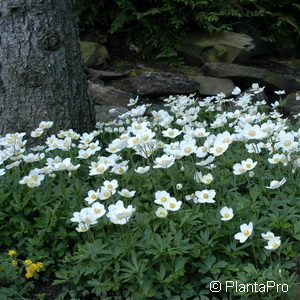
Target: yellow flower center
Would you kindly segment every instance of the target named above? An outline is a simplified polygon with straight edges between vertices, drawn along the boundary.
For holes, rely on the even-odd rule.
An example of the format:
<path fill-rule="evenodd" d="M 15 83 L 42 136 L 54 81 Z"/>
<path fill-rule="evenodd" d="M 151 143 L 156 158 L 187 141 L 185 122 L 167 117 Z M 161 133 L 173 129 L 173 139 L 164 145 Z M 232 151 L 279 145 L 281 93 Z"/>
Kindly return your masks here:
<path fill-rule="evenodd" d="M 243 235 L 247 237 L 248 236 L 250 235 L 250 231 L 246 230 L 244 232 L 243 230 Z"/>
<path fill-rule="evenodd" d="M 208 197 L 209 199 L 209 194 L 205 193 L 203 194 L 203 198 L 207 199 Z"/>
<path fill-rule="evenodd" d="M 277 249 L 279 246 L 279 244 L 277 243 L 273 243 L 272 246 L 273 249 Z"/>
<path fill-rule="evenodd" d="M 223 217 L 225 218 L 229 218 L 230 216 L 230 214 L 228 213 L 224 213 Z"/>
<path fill-rule="evenodd" d="M 254 130 L 250 130 L 249 132 L 248 130 L 248 135 L 252 137 L 256 136 L 256 132 Z"/>
<path fill-rule="evenodd" d="M 175 203 L 170 203 L 169 206 L 171 208 L 175 208 Z"/>
<path fill-rule="evenodd" d="M 252 166 L 252 164 L 251 163 L 247 163 L 246 166 L 247 168 L 251 168 Z"/>
<path fill-rule="evenodd" d="M 190 147 L 186 147 L 184 150 L 185 153 L 189 153 L 192 152 L 192 148 Z"/>
<path fill-rule="evenodd" d="M 167 200 L 167 197 L 163 196 L 161 199 L 161 202 L 167 202 L 168 198 Z"/>
<path fill-rule="evenodd" d="M 133 139 L 133 144 L 138 144 L 139 142 L 139 137 L 138 139 L 137 137 Z"/>
<path fill-rule="evenodd" d="M 284 146 L 288 147 L 289 146 L 293 143 L 290 141 L 285 141 L 284 144 Z"/>
<path fill-rule="evenodd" d="M 221 153 L 223 150 L 223 148 L 221 147 L 217 147 L 216 150 L 217 153 Z"/>
<path fill-rule="evenodd" d="M 94 209 L 94 213 L 97 214 L 99 214 L 101 211 L 101 209 Z"/>

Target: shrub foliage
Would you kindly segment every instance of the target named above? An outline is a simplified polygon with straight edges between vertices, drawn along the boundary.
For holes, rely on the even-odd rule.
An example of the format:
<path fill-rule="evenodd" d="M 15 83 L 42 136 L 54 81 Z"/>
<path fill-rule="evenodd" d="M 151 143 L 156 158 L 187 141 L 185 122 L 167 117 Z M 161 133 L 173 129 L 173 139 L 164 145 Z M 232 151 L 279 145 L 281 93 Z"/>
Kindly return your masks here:
<path fill-rule="evenodd" d="M 75 0 L 81 21 L 81 29 L 88 28 L 92 26 L 98 26 L 106 28 L 112 33 L 118 32 L 127 34 L 131 40 L 135 42 L 142 48 L 144 55 L 156 54 L 157 58 L 169 58 L 177 56 L 178 39 L 189 30 L 195 30 L 207 33 L 236 30 L 245 29 L 249 32 L 257 34 L 273 45 L 274 49 L 282 51 L 288 50 L 296 55 L 300 40 L 300 24 L 298 16 L 300 9 L 300 5 L 295 1 L 284 0 L 279 2 L 270 0 L 242 0 L 238 1 L 232 0 L 225 1 L 215 0 L 144 0 L 140 1 L 134 0 L 118 0 L 114 1 L 104 0 L 99 1 L 91 0 L 86 1 L 80 0 Z M 264 32 L 259 32 L 262 27 Z"/>

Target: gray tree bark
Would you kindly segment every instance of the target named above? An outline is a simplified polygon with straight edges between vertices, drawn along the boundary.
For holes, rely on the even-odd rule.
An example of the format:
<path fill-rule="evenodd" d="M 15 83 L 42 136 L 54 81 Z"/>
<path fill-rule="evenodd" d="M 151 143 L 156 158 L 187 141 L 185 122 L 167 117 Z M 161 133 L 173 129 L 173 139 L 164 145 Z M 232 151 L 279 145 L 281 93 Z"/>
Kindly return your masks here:
<path fill-rule="evenodd" d="M 81 59 L 77 24 L 78 18 L 73 7 L 72 0 L 0 0 L 0 135 L 16 132 L 29 132 L 37 127 L 40 121 L 54 121 L 53 131 L 64 130 L 71 128 L 78 132 L 94 130 L 94 112 L 87 93 L 87 84 Z"/>

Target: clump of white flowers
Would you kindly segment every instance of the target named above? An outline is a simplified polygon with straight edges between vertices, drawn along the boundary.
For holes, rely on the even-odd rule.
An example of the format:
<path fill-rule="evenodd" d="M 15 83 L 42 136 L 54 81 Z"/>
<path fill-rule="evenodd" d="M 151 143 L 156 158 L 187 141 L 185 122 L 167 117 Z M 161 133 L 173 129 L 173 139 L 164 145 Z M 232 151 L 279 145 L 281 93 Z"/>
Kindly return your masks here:
<path fill-rule="evenodd" d="M 71 129 L 46 137 L 45 145 L 26 150 L 25 133 L 7 134 L 0 138 L 0 176 L 6 176 L 8 170 L 28 165 L 40 164 L 40 168 L 32 167 L 31 171 L 19 179 L 19 183 L 34 189 L 41 186 L 45 180 L 55 180 L 57 172 L 71 175 L 78 170 L 86 172 L 90 185 L 83 200 L 87 207 L 73 213 L 72 222 L 77 223 L 76 231 L 85 232 L 99 223 L 104 216 L 113 224 L 123 225 L 129 222 L 139 211 L 139 198 L 145 193 L 153 193 L 149 197 L 150 213 L 158 218 L 170 218 L 179 211 L 190 207 L 198 209 L 217 209 L 217 219 L 230 224 L 238 219 L 241 209 L 224 206 L 230 197 L 224 199 L 226 193 L 217 186 L 219 173 L 225 178 L 232 176 L 233 184 L 238 180 L 247 180 L 249 189 L 261 180 L 263 189 L 272 190 L 282 187 L 279 191 L 285 188 L 290 182 L 282 175 L 278 181 L 270 177 L 262 178 L 267 167 L 274 168 L 292 165 L 294 172 L 300 166 L 299 149 L 300 131 L 289 130 L 286 120 L 276 109 L 280 106 L 281 98 L 273 104 L 269 115 L 259 110 L 259 105 L 267 105 L 264 99 L 255 103 L 251 99 L 265 90 L 255 82 L 248 93 L 243 93 L 238 86 L 233 89 L 231 98 L 227 99 L 224 93 L 198 100 L 193 96 L 171 96 L 164 100 L 166 109 L 153 110 L 145 117 L 145 112 L 152 105 L 138 105 L 138 98 L 129 100 L 128 107 L 134 107 L 114 121 L 107 123 L 98 123 L 94 132 L 78 134 Z M 240 231 L 232 237 L 241 243 L 245 243 L 253 234 L 253 222 L 240 224 Z M 268 243 L 265 249 L 276 250 L 281 244 L 281 237 L 276 236 L 271 232 L 260 234 Z M 50 121 L 43 121 L 29 135 L 35 139 L 46 133 L 54 123 Z M 141 182 L 149 184 L 149 191 L 144 191 L 140 186 Z M 221 161 L 226 167 L 226 174 L 218 170 Z M 235 103 L 232 111 L 224 109 L 228 103 Z M 108 142 L 102 139 L 102 134 L 108 134 L 112 137 Z M 187 175 L 186 179 L 176 180 L 177 171 L 182 176 Z M 206 113 L 211 116 L 210 122 L 200 116 Z M 286 91 L 276 91 L 275 94 L 282 97 Z M 264 161 L 260 160 L 261 154 L 266 154 Z M 54 151 L 61 151 L 61 156 L 56 155 Z M 76 153 L 71 157 L 67 156 L 72 151 Z M 239 189 L 235 185 L 232 190 Z M 249 176 L 239 176 L 248 173 Z"/>

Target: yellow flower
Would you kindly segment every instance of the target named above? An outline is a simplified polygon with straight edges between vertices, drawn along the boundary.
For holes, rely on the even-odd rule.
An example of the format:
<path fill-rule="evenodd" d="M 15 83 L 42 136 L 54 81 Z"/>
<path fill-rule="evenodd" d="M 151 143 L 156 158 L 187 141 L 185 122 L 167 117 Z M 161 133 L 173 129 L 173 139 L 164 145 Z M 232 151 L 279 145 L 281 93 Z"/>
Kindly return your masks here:
<path fill-rule="evenodd" d="M 25 268 L 26 272 L 25 277 L 28 278 L 30 278 L 34 276 L 36 272 L 39 272 L 42 268 L 45 265 L 41 262 L 34 263 L 33 264 L 31 260 L 27 260 L 23 262 L 28 266 Z"/>
<path fill-rule="evenodd" d="M 25 265 L 29 265 L 33 263 L 32 262 L 31 260 L 25 260 L 24 263 Z"/>
<path fill-rule="evenodd" d="M 38 272 L 43 268 L 44 264 L 42 262 L 38 262 L 36 263 L 37 267 L 37 272 Z"/>
<path fill-rule="evenodd" d="M 11 257 L 16 255 L 18 253 L 14 250 L 9 250 L 7 254 Z"/>
<path fill-rule="evenodd" d="M 18 262 L 16 260 L 12 260 L 11 263 L 12 265 L 17 266 Z"/>

